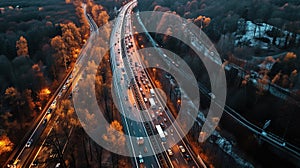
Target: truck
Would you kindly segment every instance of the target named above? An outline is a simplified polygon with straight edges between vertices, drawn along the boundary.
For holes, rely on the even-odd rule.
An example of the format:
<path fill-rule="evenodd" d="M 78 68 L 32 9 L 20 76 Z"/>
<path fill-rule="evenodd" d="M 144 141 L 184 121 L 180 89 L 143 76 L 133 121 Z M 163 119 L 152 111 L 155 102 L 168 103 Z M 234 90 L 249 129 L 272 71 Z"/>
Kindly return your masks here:
<path fill-rule="evenodd" d="M 166 140 L 165 134 L 164 133 L 160 125 L 156 125 L 156 129 L 162 141 L 165 142 Z"/>
<path fill-rule="evenodd" d="M 151 88 L 150 91 L 151 96 L 154 96 L 155 94 L 154 89 Z"/>
<path fill-rule="evenodd" d="M 155 103 L 154 98 L 149 98 L 150 106 L 153 110 L 154 109 L 156 108 L 156 104 Z"/>

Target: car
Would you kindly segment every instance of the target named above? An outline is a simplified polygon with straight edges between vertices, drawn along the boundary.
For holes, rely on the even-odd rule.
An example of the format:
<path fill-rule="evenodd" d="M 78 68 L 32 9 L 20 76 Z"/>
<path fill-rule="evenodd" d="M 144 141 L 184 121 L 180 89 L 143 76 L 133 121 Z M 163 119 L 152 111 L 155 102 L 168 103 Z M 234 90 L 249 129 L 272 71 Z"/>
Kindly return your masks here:
<path fill-rule="evenodd" d="M 144 150 L 144 152 L 147 153 L 148 151 L 147 147 L 145 145 Z"/>
<path fill-rule="evenodd" d="M 179 148 L 182 153 L 185 153 L 186 152 L 185 148 L 181 145 L 180 144 Z"/>
<path fill-rule="evenodd" d="M 7 167 L 11 167 L 13 164 L 13 160 L 10 160 L 7 165 Z"/>
<path fill-rule="evenodd" d="M 54 110 L 51 108 L 49 108 L 46 113 L 49 114 Z"/>
<path fill-rule="evenodd" d="M 144 163 L 144 162 L 143 158 L 141 154 L 140 153 L 138 157 L 139 159 L 139 163 Z"/>
<path fill-rule="evenodd" d="M 144 144 L 144 140 L 143 137 L 137 137 L 137 144 L 140 145 Z"/>
<path fill-rule="evenodd" d="M 147 103 L 148 101 L 148 99 L 146 98 L 144 98 L 144 102 Z"/>
<path fill-rule="evenodd" d="M 15 159 L 17 160 L 10 160 L 8 164 L 7 163 L 7 167 L 9 167 L 16 168 L 18 163 L 20 162 L 20 159 Z"/>
<path fill-rule="evenodd" d="M 13 163 L 13 166 L 16 167 L 16 166 L 21 160 L 20 159 L 16 159 Z"/>
<path fill-rule="evenodd" d="M 33 161 L 31 165 L 33 166 L 37 166 L 39 164 L 37 160 L 34 161 L 34 163 Z"/>
<path fill-rule="evenodd" d="M 215 99 L 217 97 L 211 92 L 207 94 L 212 98 L 210 99 Z"/>
<path fill-rule="evenodd" d="M 187 161 L 190 161 L 191 160 L 191 156 L 189 154 L 185 154 L 184 156 Z"/>
<path fill-rule="evenodd" d="M 47 122 L 47 118 L 44 118 L 43 123 L 41 124 L 45 125 Z"/>
<path fill-rule="evenodd" d="M 167 122 L 167 119 L 165 117 L 163 118 L 164 122 Z"/>
<path fill-rule="evenodd" d="M 164 128 L 165 126 L 166 125 L 162 122 L 161 124 L 160 122 L 161 127 Z"/>
<path fill-rule="evenodd" d="M 57 163 L 55 167 L 56 168 L 60 168 L 61 166 L 60 165 L 62 164 L 58 163 Z"/>
<path fill-rule="evenodd" d="M 56 105 L 57 100 L 56 99 L 52 102 L 51 107 L 54 108 L 56 107 Z"/>
<path fill-rule="evenodd" d="M 170 148 L 168 149 L 167 150 L 169 156 L 173 156 L 174 154 Z"/>
<path fill-rule="evenodd" d="M 32 138 L 28 140 L 25 146 L 27 148 L 28 148 L 32 145 L 33 139 Z"/>
<path fill-rule="evenodd" d="M 59 92 L 58 94 L 59 98 L 62 94 L 62 92 Z"/>
<path fill-rule="evenodd" d="M 66 89 L 66 85 L 63 85 L 62 89 L 65 90 Z"/>
<path fill-rule="evenodd" d="M 267 136 L 267 133 L 264 131 L 263 130 L 261 134 L 264 136 Z"/>

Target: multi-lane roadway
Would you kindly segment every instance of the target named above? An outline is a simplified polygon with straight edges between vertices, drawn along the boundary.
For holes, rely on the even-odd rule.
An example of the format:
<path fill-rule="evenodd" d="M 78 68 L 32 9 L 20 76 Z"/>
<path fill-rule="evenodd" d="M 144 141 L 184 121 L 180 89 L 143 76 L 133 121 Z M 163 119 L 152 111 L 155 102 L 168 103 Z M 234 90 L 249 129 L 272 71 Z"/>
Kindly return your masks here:
<path fill-rule="evenodd" d="M 114 77 L 118 76 L 119 82 L 115 84 L 117 89 L 117 97 L 120 97 L 120 101 L 123 102 L 125 98 L 128 103 L 121 103 L 121 109 L 127 109 L 126 104 L 128 104 L 132 112 L 127 115 L 124 120 L 132 115 L 138 115 L 143 122 L 138 123 L 131 120 L 123 122 L 123 124 L 128 134 L 138 137 L 143 137 L 147 140 L 147 144 L 140 144 L 140 148 L 135 147 L 137 142 L 129 142 L 134 145 L 131 147 L 134 156 L 133 159 L 137 167 L 188 167 L 206 167 L 203 163 L 199 166 L 197 159 L 188 145 L 182 140 L 177 143 L 174 137 L 180 137 L 180 133 L 181 131 L 179 126 L 168 129 L 174 121 L 174 118 L 167 106 L 166 108 L 162 96 L 157 92 L 153 92 L 155 86 L 146 70 L 144 68 L 143 61 L 139 58 L 141 57 L 137 51 L 136 41 L 134 40 L 133 35 L 132 20 L 130 16 L 135 3 L 133 2 L 128 4 L 128 6 L 124 6 L 115 24 L 115 28 L 112 32 L 111 46 L 113 46 L 111 54 L 111 60 L 114 73 Z M 156 134 L 159 132 L 155 127 L 159 125 L 164 130 L 163 135 L 167 140 L 151 136 Z M 151 157 L 146 155 L 150 150 L 156 154 Z M 155 109 L 150 107 L 150 98 L 155 105 Z M 125 86 L 122 90 L 120 86 Z M 143 158 L 141 163 L 140 156 Z M 125 84 L 117 86 L 121 83 Z M 145 159 L 143 155 L 147 156 Z"/>

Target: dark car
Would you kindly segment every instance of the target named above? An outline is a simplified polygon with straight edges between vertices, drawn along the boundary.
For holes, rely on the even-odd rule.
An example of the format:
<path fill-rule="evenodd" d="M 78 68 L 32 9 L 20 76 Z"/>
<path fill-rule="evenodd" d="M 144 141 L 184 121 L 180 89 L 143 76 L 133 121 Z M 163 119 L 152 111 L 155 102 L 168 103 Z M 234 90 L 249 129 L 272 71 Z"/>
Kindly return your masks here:
<path fill-rule="evenodd" d="M 191 160 L 191 156 L 188 154 L 186 154 L 184 155 L 186 160 L 189 161 Z"/>
<path fill-rule="evenodd" d="M 47 122 L 47 118 L 44 118 L 43 123 L 41 124 L 45 125 Z"/>
<path fill-rule="evenodd" d="M 54 109 L 50 108 L 47 110 L 47 114 L 50 114 L 53 110 Z"/>

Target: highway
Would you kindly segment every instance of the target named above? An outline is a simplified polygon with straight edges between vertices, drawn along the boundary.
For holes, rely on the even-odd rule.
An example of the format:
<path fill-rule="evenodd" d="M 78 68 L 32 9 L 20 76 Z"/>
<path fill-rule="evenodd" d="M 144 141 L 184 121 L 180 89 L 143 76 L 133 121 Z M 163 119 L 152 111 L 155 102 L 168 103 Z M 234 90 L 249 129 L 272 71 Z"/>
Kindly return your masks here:
<path fill-rule="evenodd" d="M 163 129 L 169 127 L 174 122 L 174 118 L 167 107 L 163 104 L 162 96 L 157 93 L 153 95 L 150 94 L 149 90 L 154 88 L 153 82 L 145 69 L 138 52 L 136 52 L 138 48 L 135 44 L 130 16 L 133 6 L 133 2 L 131 7 L 125 6 L 119 15 L 118 19 L 122 21 L 116 21 L 114 28 L 119 30 L 112 30 L 111 46 L 114 46 L 111 53 L 112 68 L 114 71 L 114 77 L 122 80 L 115 84 L 117 89 L 116 92 L 120 98 L 119 102 L 124 102 L 124 97 L 129 97 L 127 101 L 134 100 L 130 102 L 134 105 L 134 109 L 138 108 L 140 112 L 140 116 L 143 122 L 143 128 L 139 127 L 142 125 L 131 124 L 137 122 L 129 121 L 123 122 L 129 135 L 133 134 L 135 137 L 143 136 L 151 141 L 150 144 L 151 150 L 153 150 L 158 154 L 153 156 L 156 158 L 146 157 L 141 167 L 157 167 L 153 164 L 159 164 L 163 167 L 206 167 L 205 165 L 199 166 L 195 156 L 188 145 L 183 140 L 176 144 L 175 138 L 180 136 L 180 126 L 174 126 L 169 133 L 165 131 L 167 140 L 165 143 L 160 139 L 154 138 L 151 136 L 148 138 L 144 135 L 152 135 L 157 134 L 157 130 L 155 129 L 155 125 L 162 125 Z M 157 110 L 151 110 L 148 103 L 149 98 L 153 98 L 157 104 Z M 135 155 L 146 153 L 145 151 L 134 151 L 137 147 L 132 147 L 132 151 L 138 153 Z M 128 92 L 124 91 L 124 89 L 119 90 L 119 86 L 128 86 Z M 136 110 L 132 110 L 132 114 L 128 115 L 139 115 Z M 168 148 L 171 153 L 165 152 Z M 135 164 L 137 162 L 134 156 L 133 156 Z M 125 109 L 126 107 L 121 106 L 121 109 Z M 128 10 L 126 14 L 122 12 Z M 123 23 L 123 27 L 118 25 Z M 143 144 L 149 149 L 148 145 Z M 123 80 L 125 84 L 121 84 Z M 126 116 L 126 112 L 122 112 Z M 131 126 L 127 126 L 129 122 Z M 141 130 L 146 130 L 142 132 Z"/>
<path fill-rule="evenodd" d="M 127 89 L 128 81 L 122 80 L 122 76 L 128 79 L 127 74 L 121 71 L 119 67 L 123 66 L 124 69 L 124 63 L 122 59 L 122 55 L 123 53 L 121 35 L 125 14 L 130 6 L 132 10 L 132 7 L 137 4 L 134 0 L 125 5 L 120 12 L 114 26 L 114 28 L 111 33 L 110 46 L 114 46 L 110 53 L 111 57 L 111 65 L 113 70 L 113 74 L 115 79 L 114 88 L 118 98 L 118 102 L 120 102 L 120 110 L 122 114 L 122 123 L 126 133 L 130 136 L 139 137 L 147 137 L 148 135 L 146 130 L 142 123 L 136 122 L 132 120 L 128 120 L 128 118 L 135 117 L 140 118 L 139 111 L 133 107 L 129 100 L 125 101 L 124 100 L 125 95 L 130 98 L 133 96 L 128 95 Z M 133 165 L 136 167 L 161 167 L 156 156 L 156 155 L 151 156 L 143 157 L 144 153 L 154 153 L 153 146 L 149 140 L 145 139 L 142 145 L 136 144 L 138 143 L 130 138 L 127 141 L 128 146 L 133 156 Z M 126 110 L 129 108 L 133 109 L 131 114 L 127 114 L 132 116 L 127 116 Z M 137 158 L 140 154 L 143 158 L 143 163 Z M 136 100 L 130 99 L 132 103 Z M 132 130 L 132 127 L 137 128 Z"/>
<path fill-rule="evenodd" d="M 49 100 L 45 107 L 41 112 L 41 113 L 36 119 L 29 130 L 21 141 L 20 145 L 14 149 L 6 162 L 2 167 L 9 167 L 18 168 L 29 167 L 34 160 L 33 160 L 40 150 L 45 140 L 51 131 L 54 124 L 47 124 L 52 120 L 58 121 L 55 114 L 55 109 L 58 103 L 59 103 L 69 90 L 74 76 L 73 67 L 70 67 L 68 70 L 66 75 L 57 89 Z M 86 5 L 84 4 L 83 6 L 86 18 L 89 20 L 91 33 L 97 33 L 98 28 L 93 19 L 87 14 L 85 9 Z M 86 46 L 91 45 L 87 39 L 87 43 L 83 47 L 78 58 L 79 62 L 81 58 L 86 56 L 85 54 Z"/>

